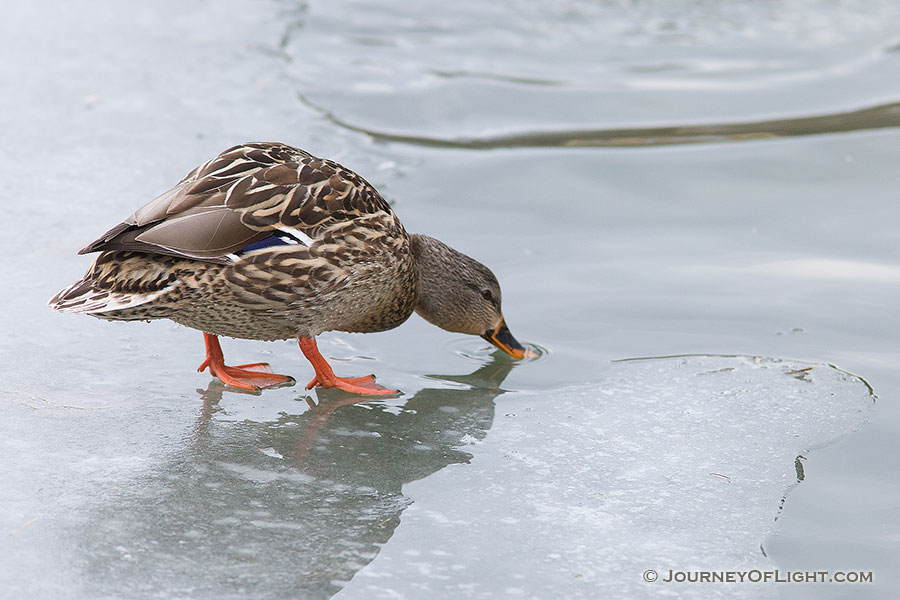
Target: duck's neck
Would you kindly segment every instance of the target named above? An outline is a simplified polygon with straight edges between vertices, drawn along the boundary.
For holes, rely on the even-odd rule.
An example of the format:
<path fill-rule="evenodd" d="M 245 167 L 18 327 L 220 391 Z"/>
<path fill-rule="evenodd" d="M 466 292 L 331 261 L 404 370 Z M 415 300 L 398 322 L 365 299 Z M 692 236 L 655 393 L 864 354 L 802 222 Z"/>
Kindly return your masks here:
<path fill-rule="evenodd" d="M 459 268 L 454 266 L 467 257 L 437 239 L 424 235 L 410 234 L 411 250 L 416 262 L 418 273 L 418 298 L 415 310 L 418 314 L 431 323 L 445 329 L 453 331 L 452 323 L 462 315 L 446 314 L 452 310 L 447 301 L 452 298 L 455 275 Z"/>
<path fill-rule="evenodd" d="M 472 307 L 470 296 L 477 292 L 477 281 L 496 280 L 487 267 L 436 239 L 423 235 L 414 234 L 410 236 L 412 254 L 416 262 L 418 274 L 418 297 L 415 311 L 429 322 L 448 331 L 473 334 L 481 334 L 480 325 L 474 324 L 471 313 Z"/>

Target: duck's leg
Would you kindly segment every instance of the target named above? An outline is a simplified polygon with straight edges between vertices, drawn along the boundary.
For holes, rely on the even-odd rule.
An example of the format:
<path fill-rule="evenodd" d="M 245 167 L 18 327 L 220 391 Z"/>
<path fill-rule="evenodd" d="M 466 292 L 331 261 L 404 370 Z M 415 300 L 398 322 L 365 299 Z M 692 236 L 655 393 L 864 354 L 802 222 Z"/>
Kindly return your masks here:
<path fill-rule="evenodd" d="M 302 352 L 315 369 L 316 375 L 305 389 L 310 389 L 317 385 L 327 388 L 335 387 L 344 391 L 351 393 L 371 395 L 390 395 L 399 393 L 395 390 L 389 389 L 374 383 L 374 375 L 352 378 L 345 378 L 337 377 L 328 363 L 318 350 L 315 338 L 306 338 L 300 337 L 299 344 Z"/>
<path fill-rule="evenodd" d="M 208 367 L 211 375 L 215 376 L 225 385 L 246 390 L 257 391 L 264 388 L 287 383 L 291 383 L 295 381 L 292 377 L 273 373 L 271 367 L 266 363 L 256 363 L 233 366 L 224 365 L 224 357 L 217 336 L 203 332 L 206 349 L 206 360 L 198 367 L 198 371 L 202 371 Z"/>

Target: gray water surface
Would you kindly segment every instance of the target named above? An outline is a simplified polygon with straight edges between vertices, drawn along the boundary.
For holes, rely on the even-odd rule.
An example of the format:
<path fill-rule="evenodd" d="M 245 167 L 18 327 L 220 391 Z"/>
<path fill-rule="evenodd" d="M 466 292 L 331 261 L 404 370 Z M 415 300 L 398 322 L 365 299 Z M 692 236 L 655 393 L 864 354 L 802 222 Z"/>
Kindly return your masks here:
<path fill-rule="evenodd" d="M 900 426 L 896 304 L 900 296 L 897 105 L 900 100 L 899 6 L 892 2 L 609 2 L 399 3 L 275 1 L 181 3 L 167 0 L 131 7 L 102 1 L 10 5 L 2 22 L 0 121 L 5 299 L 0 314 L 0 526 L 0 598 L 159 598 L 496 597 L 621 596 L 890 598 L 898 582 Z M 349 405 L 345 396 L 291 387 L 248 396 L 194 372 L 204 352 L 200 334 L 169 323 L 115 324 L 49 312 L 45 300 L 78 277 L 90 262 L 74 252 L 209 157 L 237 142 L 277 139 L 335 159 L 361 173 L 389 199 L 409 231 L 432 234 L 491 266 L 503 285 L 505 315 L 516 337 L 544 350 L 542 358 L 514 365 L 477 339 L 447 334 L 414 317 L 399 329 L 378 335 L 325 334 L 318 344 L 340 375 L 378 374 L 378 382 L 404 391 L 399 398 Z M 640 578 L 646 568 L 872 571 L 871 584 L 650 584 Z M 312 375 L 295 342 L 222 341 L 233 364 L 263 360 L 303 382 Z M 615 359 L 700 355 L 677 375 L 686 358 L 620 362 Z M 715 370 L 719 388 L 697 384 Z"/>

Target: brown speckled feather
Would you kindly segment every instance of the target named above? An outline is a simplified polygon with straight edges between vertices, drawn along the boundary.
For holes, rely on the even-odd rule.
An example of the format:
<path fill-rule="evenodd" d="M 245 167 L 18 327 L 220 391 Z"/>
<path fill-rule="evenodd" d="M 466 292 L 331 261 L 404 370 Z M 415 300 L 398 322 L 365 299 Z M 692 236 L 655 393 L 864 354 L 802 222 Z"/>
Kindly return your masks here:
<path fill-rule="evenodd" d="M 314 239 L 328 227 L 365 216 L 381 214 L 387 217 L 385 224 L 397 232 L 403 229 L 387 203 L 373 187 L 357 174 L 330 160 L 317 158 L 302 150 L 275 143 L 249 143 L 231 148 L 192 171 L 177 185 L 138 210 L 127 219 L 84 248 L 81 253 L 109 250 L 137 250 L 224 262 L 226 256 L 285 227 L 299 230 Z"/>
<path fill-rule="evenodd" d="M 413 312 L 417 297 L 417 276 L 408 235 L 386 201 L 360 176 L 336 163 L 281 143 L 249 143 L 229 149 L 197 168 L 176 185 L 83 249 L 80 253 L 102 252 L 83 279 L 50 300 L 53 307 L 113 320 L 168 318 L 209 333 L 252 339 L 282 339 L 299 336 L 310 337 L 332 329 L 361 332 L 386 330 L 402 323 Z M 274 235 L 287 235 L 288 244 L 243 250 Z"/>

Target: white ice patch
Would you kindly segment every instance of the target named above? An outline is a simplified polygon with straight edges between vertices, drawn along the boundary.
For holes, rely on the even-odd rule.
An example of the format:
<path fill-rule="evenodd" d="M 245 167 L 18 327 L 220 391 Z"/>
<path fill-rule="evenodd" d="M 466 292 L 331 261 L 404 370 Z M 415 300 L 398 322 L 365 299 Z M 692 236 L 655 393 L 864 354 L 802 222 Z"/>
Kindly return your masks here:
<path fill-rule="evenodd" d="M 778 568 L 760 549 L 776 528 L 782 500 L 799 481 L 798 457 L 857 429 L 865 420 L 875 402 L 866 382 L 827 365 L 738 357 L 678 357 L 613 363 L 598 385 L 531 395 L 516 394 L 498 398 L 494 425 L 483 442 L 465 447 L 473 456 L 470 464 L 454 464 L 432 476 L 403 487 L 413 503 L 403 514 L 401 523 L 378 557 L 354 577 L 337 598 L 505 598 L 510 588 L 528 590 L 527 598 L 629 598 L 666 596 L 698 598 L 778 598 L 780 586 L 772 584 L 665 584 L 669 570 L 750 571 Z M 642 575 L 652 568 L 660 579 L 648 584 Z"/>
<path fill-rule="evenodd" d="M 268 447 L 264 448 L 259 448 L 259 452 L 273 458 L 282 459 L 282 461 L 285 457 L 272 447 Z"/>

